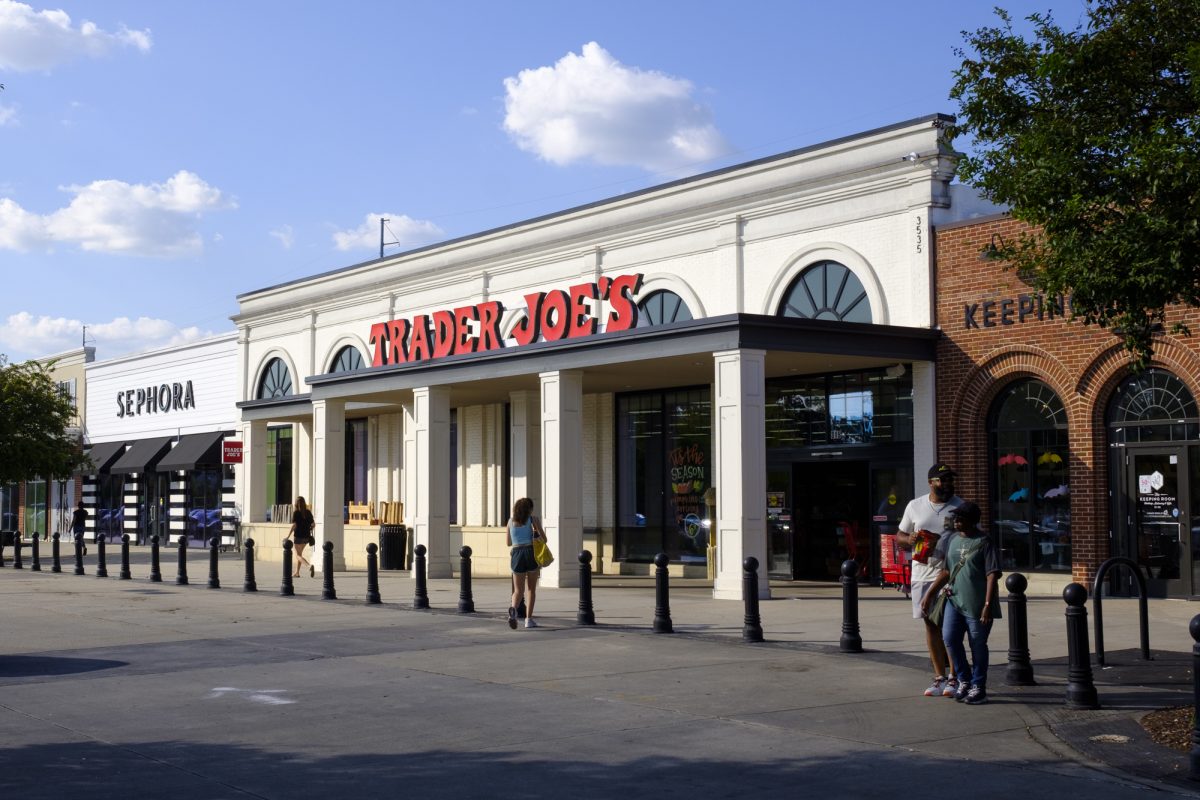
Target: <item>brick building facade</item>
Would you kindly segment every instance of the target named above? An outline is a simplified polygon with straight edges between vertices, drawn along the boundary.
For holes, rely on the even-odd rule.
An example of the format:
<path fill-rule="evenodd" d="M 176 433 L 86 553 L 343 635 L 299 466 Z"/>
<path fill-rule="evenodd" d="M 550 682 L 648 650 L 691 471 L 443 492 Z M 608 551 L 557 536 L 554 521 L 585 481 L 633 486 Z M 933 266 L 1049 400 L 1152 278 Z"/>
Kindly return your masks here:
<path fill-rule="evenodd" d="M 1069 299 L 1042 298 L 1012 271 L 980 255 L 995 235 L 1012 239 L 1022 228 L 1020 222 L 1001 216 L 941 226 L 937 231 L 936 316 L 942 334 L 937 351 L 938 454 L 960 471 L 959 494 L 978 502 L 1003 547 L 1021 549 L 1029 538 L 1029 563 L 1009 553 L 1009 568 L 1036 573 L 1059 552 L 1069 552 L 1069 564 L 1057 564 L 1078 580 L 1090 582 L 1099 564 L 1112 555 L 1130 556 L 1150 572 L 1152 591 L 1186 597 L 1199 591 L 1191 576 L 1192 529 L 1200 511 L 1200 464 L 1194 398 L 1200 394 L 1200 339 L 1163 332 L 1156 337 L 1151 369 L 1138 384 L 1130 369 L 1131 359 L 1111 331 L 1067 320 Z M 1001 444 L 1021 441 L 1002 430 L 1009 420 L 997 417 L 1008 397 L 1019 393 L 1025 406 L 1040 408 L 1048 423 L 1029 437 L 1030 451 Z M 1200 332 L 1200 311 L 1176 309 L 1169 311 L 1166 331 L 1178 320 Z M 1004 507 L 1029 507 L 1025 517 Z M 1038 381 L 1058 396 L 1060 407 Z M 1038 472 L 1041 489 L 1032 485 Z"/>

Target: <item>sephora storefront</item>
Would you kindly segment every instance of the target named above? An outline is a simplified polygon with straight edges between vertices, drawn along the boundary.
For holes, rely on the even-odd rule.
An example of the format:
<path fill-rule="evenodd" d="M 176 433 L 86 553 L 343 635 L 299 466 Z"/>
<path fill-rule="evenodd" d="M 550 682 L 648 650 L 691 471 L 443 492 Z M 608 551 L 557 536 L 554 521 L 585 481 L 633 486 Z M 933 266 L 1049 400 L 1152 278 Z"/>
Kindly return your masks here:
<path fill-rule="evenodd" d="M 246 462 L 238 484 L 244 524 L 262 530 L 256 541 L 278 541 L 281 460 L 294 461 L 292 490 L 314 505 L 319 540 L 333 542 L 338 566 L 365 564 L 364 545 L 376 539 L 384 502 L 427 548 L 430 576 L 450 576 L 462 544 L 472 546 L 476 574 L 506 575 L 509 567 L 503 527 L 514 499 L 530 496 L 559 558 L 542 579 L 562 587 L 579 579 L 574 554 L 587 547 L 602 572 L 646 572 L 655 553 L 666 552 L 676 573 L 712 577 L 716 598 L 740 598 L 743 558 L 759 558 L 764 596 L 769 576 L 832 578 L 847 555 L 875 563 L 875 511 L 890 498 L 907 499 L 915 489 L 913 465 L 933 462 L 934 391 L 930 225 L 975 212 L 980 203 L 949 184 L 955 164 L 942 133 L 945 118 L 931 116 L 239 296 L 239 404 Z"/>
<path fill-rule="evenodd" d="M 93 473 L 85 477 L 83 496 L 89 511 L 87 539 L 104 536 L 116 542 L 127 533 L 133 543 L 147 543 L 153 534 L 166 544 L 185 534 L 196 545 L 220 535 L 225 544 L 234 544 L 236 523 L 233 467 L 221 465 L 221 442 L 236 429 L 235 408 L 237 350 L 236 335 L 230 334 L 194 343 L 91 364 L 87 369 L 87 402 L 86 433 Z"/>
<path fill-rule="evenodd" d="M 1100 564 L 1112 555 L 1132 558 L 1149 576 L 1151 593 L 1190 598 L 1200 594 L 1200 414 L 1196 399 L 1200 390 L 1200 345 L 1195 338 L 1162 332 L 1154 338 L 1154 356 L 1147 370 L 1135 374 L 1118 338 L 1106 330 L 1067 321 L 1071 298 L 1042 296 L 1001 265 L 979 257 L 994 237 L 1016 238 L 1023 228 L 1010 218 L 996 217 L 987 220 L 941 226 L 938 231 L 938 320 L 944 336 L 938 346 L 939 445 L 942 456 L 960 471 L 958 493 L 979 503 L 1002 555 L 1002 567 L 1030 575 L 1031 591 L 1058 592 L 1072 579 L 1090 582 Z M 1178 308 L 1168 310 L 1166 330 L 1179 321 L 1200 329 L 1200 312 Z"/>

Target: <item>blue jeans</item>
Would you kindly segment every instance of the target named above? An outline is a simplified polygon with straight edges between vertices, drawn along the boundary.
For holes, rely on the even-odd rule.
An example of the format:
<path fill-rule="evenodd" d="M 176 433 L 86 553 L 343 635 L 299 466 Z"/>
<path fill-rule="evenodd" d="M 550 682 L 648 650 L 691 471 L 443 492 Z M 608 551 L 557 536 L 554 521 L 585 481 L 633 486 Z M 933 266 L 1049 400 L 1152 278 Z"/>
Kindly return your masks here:
<path fill-rule="evenodd" d="M 977 686 L 986 686 L 989 654 L 987 642 L 992 625 L 990 620 L 986 625 L 978 619 L 964 615 L 952 602 L 946 601 L 942 629 L 944 642 L 950 655 L 955 676 L 960 683 L 967 682 Z M 965 633 L 970 647 L 973 671 L 967 661 L 963 640 Z"/>

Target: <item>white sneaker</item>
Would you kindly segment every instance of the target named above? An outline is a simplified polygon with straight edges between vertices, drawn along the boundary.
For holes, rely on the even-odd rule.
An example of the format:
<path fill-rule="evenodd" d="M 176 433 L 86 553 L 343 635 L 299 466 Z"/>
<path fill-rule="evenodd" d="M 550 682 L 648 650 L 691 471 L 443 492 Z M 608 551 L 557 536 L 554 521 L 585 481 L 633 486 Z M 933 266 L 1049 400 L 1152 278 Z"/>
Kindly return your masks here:
<path fill-rule="evenodd" d="M 525 621 L 525 628 L 529 629 L 532 628 L 537 628 L 538 626 L 534 619 L 528 617 Z"/>

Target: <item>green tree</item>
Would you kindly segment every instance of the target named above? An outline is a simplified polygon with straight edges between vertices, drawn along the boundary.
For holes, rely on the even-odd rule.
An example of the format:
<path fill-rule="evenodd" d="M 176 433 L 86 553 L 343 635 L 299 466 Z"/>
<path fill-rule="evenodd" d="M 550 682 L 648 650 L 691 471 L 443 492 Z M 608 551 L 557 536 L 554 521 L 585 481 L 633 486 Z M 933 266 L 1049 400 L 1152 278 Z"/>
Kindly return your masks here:
<path fill-rule="evenodd" d="M 963 33 L 966 47 L 954 51 L 962 61 L 950 96 L 959 102 L 959 121 L 952 132 L 971 137 L 975 152 L 960 160 L 959 176 L 1033 228 L 1015 241 L 994 241 L 989 254 L 1008 262 L 1025 280 L 1048 293 L 1072 295 L 1075 318 L 1114 329 L 1142 367 L 1152 352 L 1152 335 L 1164 325 L 1166 305 L 1200 306 L 1200 83 L 1200 0 L 1100 0 L 1088 4 L 1086 24 L 1063 31 L 1048 14 L 1030 15 L 1031 39 L 1017 33 L 1007 12 L 996 9 L 1000 25 Z"/>
<path fill-rule="evenodd" d="M 0 355 L 0 484 L 37 478 L 54 479 L 65 478 L 85 462 L 78 435 L 68 430 L 74 421 L 75 411 L 70 398 L 61 393 L 45 365 L 32 361 L 10 365 L 5 356 Z"/>

